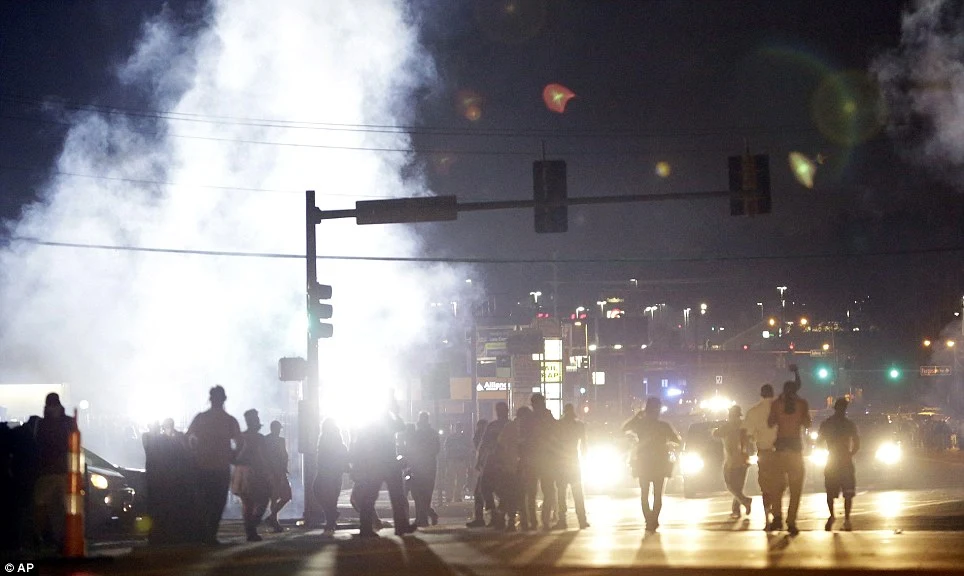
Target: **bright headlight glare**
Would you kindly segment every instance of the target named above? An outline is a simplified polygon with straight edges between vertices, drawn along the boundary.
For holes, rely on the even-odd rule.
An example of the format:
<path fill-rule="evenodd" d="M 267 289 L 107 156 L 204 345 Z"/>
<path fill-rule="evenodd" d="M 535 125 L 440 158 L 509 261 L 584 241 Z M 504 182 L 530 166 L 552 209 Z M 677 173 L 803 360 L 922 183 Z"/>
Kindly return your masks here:
<path fill-rule="evenodd" d="M 754 466 L 758 465 L 758 455 L 754 454 L 750 456 L 749 457 L 749 465 Z"/>
<path fill-rule="evenodd" d="M 901 448 L 899 444 L 892 442 L 885 442 L 879 446 L 875 454 L 875 458 L 882 463 L 889 465 L 893 465 L 900 461 L 902 454 Z"/>
<path fill-rule="evenodd" d="M 701 471 L 705 465 L 704 461 L 698 454 L 692 453 L 682 453 L 680 460 L 680 470 L 685 475 L 693 475 Z"/>
<path fill-rule="evenodd" d="M 817 448 L 812 451 L 808 458 L 815 465 L 823 467 L 827 464 L 829 453 L 827 449 Z"/>
<path fill-rule="evenodd" d="M 90 484 L 94 487 L 101 490 L 105 490 L 109 487 L 109 482 L 105 476 L 96 473 L 92 473 L 90 477 Z"/>
<path fill-rule="evenodd" d="M 627 465 L 616 446 L 602 444 L 595 446 L 591 446 L 581 464 L 584 484 L 595 487 L 611 487 Z"/>

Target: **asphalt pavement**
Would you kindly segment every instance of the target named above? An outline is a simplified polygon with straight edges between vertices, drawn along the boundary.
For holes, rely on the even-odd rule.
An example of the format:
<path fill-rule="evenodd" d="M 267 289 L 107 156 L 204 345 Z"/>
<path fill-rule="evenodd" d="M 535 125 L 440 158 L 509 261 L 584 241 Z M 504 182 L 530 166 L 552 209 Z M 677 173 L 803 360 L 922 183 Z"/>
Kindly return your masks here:
<path fill-rule="evenodd" d="M 38 561 L 32 573 L 84 575 L 204 575 L 259 574 L 293 576 L 313 574 L 522 574 L 653 573 L 734 574 L 748 571 L 779 570 L 782 575 L 826 570 L 842 572 L 887 570 L 891 575 L 924 571 L 958 573 L 964 557 L 964 460 L 957 455 L 915 455 L 899 488 L 867 481 L 854 500 L 853 531 L 825 531 L 826 505 L 823 493 L 805 493 L 801 506 L 798 536 L 763 532 L 763 514 L 757 505 L 749 518 L 729 519 L 730 498 L 722 492 L 691 500 L 674 493 L 667 496 L 658 533 L 645 534 L 637 495 L 626 491 L 590 495 L 587 501 L 590 529 L 508 534 L 487 529 L 466 529 L 464 523 L 472 511 L 469 502 L 440 506 L 441 523 L 403 538 L 395 537 L 390 526 L 381 531 L 379 539 L 357 539 L 357 525 L 345 509 L 345 521 L 333 538 L 288 521 L 283 534 L 266 533 L 264 542 L 246 543 L 238 520 L 226 520 L 219 535 L 222 546 L 151 547 L 141 542 L 102 542 L 90 544 L 91 559 L 78 562 Z M 386 498 L 379 501 L 380 516 L 390 518 Z M 4 558 L 18 567 L 28 558 Z M 570 526 L 577 525 L 570 506 Z"/>

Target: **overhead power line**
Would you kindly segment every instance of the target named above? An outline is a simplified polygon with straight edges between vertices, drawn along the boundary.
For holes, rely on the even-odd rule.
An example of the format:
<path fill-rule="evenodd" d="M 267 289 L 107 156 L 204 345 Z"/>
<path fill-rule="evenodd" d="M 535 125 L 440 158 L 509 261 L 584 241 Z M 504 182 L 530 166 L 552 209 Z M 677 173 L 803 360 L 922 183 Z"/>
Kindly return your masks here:
<path fill-rule="evenodd" d="M 210 124 L 233 125 L 267 128 L 356 132 L 395 133 L 443 136 L 548 138 L 662 138 L 693 137 L 738 134 L 759 134 L 763 133 L 786 134 L 790 132 L 803 133 L 817 133 L 813 126 L 795 125 L 769 126 L 732 126 L 709 130 L 588 130 L 566 131 L 530 128 L 525 129 L 463 128 L 449 126 L 349 123 L 242 117 L 168 111 L 145 108 L 122 107 L 80 102 L 54 97 L 42 98 L 0 93 L 0 102 L 34 106 L 55 106 L 66 110 L 95 112 L 105 114 Z"/>
<path fill-rule="evenodd" d="M 885 250 L 856 253 L 812 253 L 777 255 L 718 255 L 683 257 L 604 257 L 540 258 L 458 257 L 370 256 L 319 255 L 317 259 L 324 260 L 387 262 L 494 264 L 629 264 L 698 263 L 744 261 L 779 261 L 845 259 L 897 256 L 913 256 L 964 252 L 964 245 L 954 247 L 916 248 L 900 250 Z M 224 251 L 130 246 L 52 241 L 29 237 L 13 236 L 8 241 L 52 247 L 132 252 L 268 259 L 305 259 L 305 254 L 258 252 Z"/>

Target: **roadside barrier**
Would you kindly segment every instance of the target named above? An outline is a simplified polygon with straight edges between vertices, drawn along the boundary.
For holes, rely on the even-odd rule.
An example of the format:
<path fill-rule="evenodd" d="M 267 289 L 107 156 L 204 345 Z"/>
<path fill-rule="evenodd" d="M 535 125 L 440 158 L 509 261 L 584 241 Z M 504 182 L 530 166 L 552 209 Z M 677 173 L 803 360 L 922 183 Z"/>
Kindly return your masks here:
<path fill-rule="evenodd" d="M 74 409 L 74 425 L 68 440 L 68 478 L 66 498 L 66 521 L 63 554 L 64 558 L 82 558 L 86 556 L 86 545 L 84 527 L 84 507 L 85 501 L 84 494 L 85 466 L 81 442 L 81 435 L 79 430 L 77 410 Z"/>

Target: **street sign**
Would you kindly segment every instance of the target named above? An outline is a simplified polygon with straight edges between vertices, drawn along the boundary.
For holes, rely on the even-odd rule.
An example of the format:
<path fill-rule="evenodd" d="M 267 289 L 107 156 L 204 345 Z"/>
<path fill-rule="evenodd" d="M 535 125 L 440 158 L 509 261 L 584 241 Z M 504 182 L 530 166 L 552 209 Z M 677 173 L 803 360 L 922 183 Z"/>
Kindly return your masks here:
<path fill-rule="evenodd" d="M 562 361 L 546 361 L 542 363 L 541 370 L 541 381 L 544 383 L 558 383 L 562 382 Z"/>
<path fill-rule="evenodd" d="M 920 366 L 920 376 L 947 376 L 952 375 L 953 371 L 951 366 Z"/>
<path fill-rule="evenodd" d="M 722 385 L 723 383 L 723 375 L 716 375 L 715 378 L 716 385 Z"/>
<path fill-rule="evenodd" d="M 813 349 L 809 351 L 809 355 L 812 357 L 824 357 L 828 355 L 828 352 L 824 350 L 820 349 Z"/>

